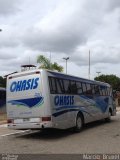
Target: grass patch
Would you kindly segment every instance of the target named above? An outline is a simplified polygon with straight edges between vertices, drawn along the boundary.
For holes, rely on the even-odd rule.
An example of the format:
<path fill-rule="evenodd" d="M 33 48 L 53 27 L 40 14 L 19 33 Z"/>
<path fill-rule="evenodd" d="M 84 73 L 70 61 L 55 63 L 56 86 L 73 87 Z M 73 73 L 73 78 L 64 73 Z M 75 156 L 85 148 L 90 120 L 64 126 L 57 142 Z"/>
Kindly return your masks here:
<path fill-rule="evenodd" d="M 0 113 L 0 121 L 4 121 L 7 120 L 7 114 L 4 114 Z"/>

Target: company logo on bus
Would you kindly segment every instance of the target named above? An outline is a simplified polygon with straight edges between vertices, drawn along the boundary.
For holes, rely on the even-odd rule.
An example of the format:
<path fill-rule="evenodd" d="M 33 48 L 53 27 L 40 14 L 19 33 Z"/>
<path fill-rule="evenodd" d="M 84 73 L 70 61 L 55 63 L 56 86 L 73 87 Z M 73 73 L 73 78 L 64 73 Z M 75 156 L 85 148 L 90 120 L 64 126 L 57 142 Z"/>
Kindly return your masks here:
<path fill-rule="evenodd" d="M 74 103 L 74 96 L 55 96 L 54 103 L 56 106 L 60 106 L 64 105 L 68 106 L 69 104 L 71 107 Z"/>
<path fill-rule="evenodd" d="M 26 80 L 16 81 L 12 82 L 11 87 L 10 85 L 10 90 L 11 92 L 15 92 L 29 90 L 35 89 L 39 86 L 38 85 L 39 78 L 35 78 Z"/>

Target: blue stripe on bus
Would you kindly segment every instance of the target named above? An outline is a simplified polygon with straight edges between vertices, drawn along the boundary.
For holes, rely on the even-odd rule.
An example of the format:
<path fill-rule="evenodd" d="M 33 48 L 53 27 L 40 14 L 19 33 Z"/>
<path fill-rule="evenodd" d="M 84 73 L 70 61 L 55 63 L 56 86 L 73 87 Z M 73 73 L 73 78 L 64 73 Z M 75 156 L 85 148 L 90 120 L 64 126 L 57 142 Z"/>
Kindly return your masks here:
<path fill-rule="evenodd" d="M 64 109 L 75 108 L 73 109 L 77 108 L 76 109 L 79 107 L 82 107 L 80 106 L 62 106 L 54 109 L 57 111 Z"/>
<path fill-rule="evenodd" d="M 85 98 L 85 102 L 88 102 L 101 110 L 101 112 L 105 113 L 108 107 L 109 99 L 108 97 L 102 97 L 104 96 L 98 97 L 96 95 L 96 97 L 92 99 L 87 96 L 83 96 L 85 95 L 79 97 L 83 98 L 83 101 Z"/>
<path fill-rule="evenodd" d="M 39 106 L 39 105 L 43 103 L 44 98 L 42 97 L 35 97 L 33 98 L 24 99 L 14 100 L 9 101 L 6 103 L 11 103 L 13 105 L 20 105 L 25 106 L 30 108 Z"/>
<path fill-rule="evenodd" d="M 76 109 L 65 109 L 67 110 L 63 110 L 52 114 L 55 118 L 56 117 L 68 112 L 77 111 L 85 112 L 86 113 L 90 115 L 91 116 L 93 115 L 89 113 L 84 110 Z"/>
<path fill-rule="evenodd" d="M 62 111 L 58 112 L 57 112 L 53 114 L 51 114 L 55 117 L 59 116 L 65 113 L 74 111 L 78 111 L 80 109 L 69 109 L 65 110 Z"/>

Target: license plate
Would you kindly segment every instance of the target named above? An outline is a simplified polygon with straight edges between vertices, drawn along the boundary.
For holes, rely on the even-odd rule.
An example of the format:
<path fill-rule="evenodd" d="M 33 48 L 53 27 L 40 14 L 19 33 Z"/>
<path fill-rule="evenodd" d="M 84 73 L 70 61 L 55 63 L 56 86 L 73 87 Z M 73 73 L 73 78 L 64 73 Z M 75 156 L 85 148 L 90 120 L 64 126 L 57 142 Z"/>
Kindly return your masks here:
<path fill-rule="evenodd" d="M 28 122 L 29 120 L 29 118 L 24 118 L 23 120 L 24 122 Z"/>

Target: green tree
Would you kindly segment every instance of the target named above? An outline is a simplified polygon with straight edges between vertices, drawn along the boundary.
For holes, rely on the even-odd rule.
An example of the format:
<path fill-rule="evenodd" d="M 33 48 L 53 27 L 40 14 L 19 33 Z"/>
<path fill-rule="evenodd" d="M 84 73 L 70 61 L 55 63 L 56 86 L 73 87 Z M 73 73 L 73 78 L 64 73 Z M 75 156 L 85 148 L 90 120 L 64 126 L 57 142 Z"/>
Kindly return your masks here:
<path fill-rule="evenodd" d="M 99 76 L 94 78 L 95 80 L 105 82 L 110 84 L 114 90 L 119 90 L 120 92 L 120 78 L 115 75 L 101 75 Z"/>
<path fill-rule="evenodd" d="M 52 67 L 52 70 L 56 70 L 60 72 L 63 72 L 63 67 L 59 65 L 55 62 L 54 62 L 51 67 Z"/>
<path fill-rule="evenodd" d="M 6 86 L 6 79 L 1 76 L 0 77 L 0 87 L 1 87 L 5 88 Z"/>
<path fill-rule="evenodd" d="M 49 59 L 42 55 L 39 55 L 37 58 L 37 63 L 41 64 L 40 65 L 39 69 L 40 68 L 42 68 L 52 70 L 56 70 L 60 72 L 63 72 L 63 67 L 56 63 L 57 62 L 51 63 Z"/>

